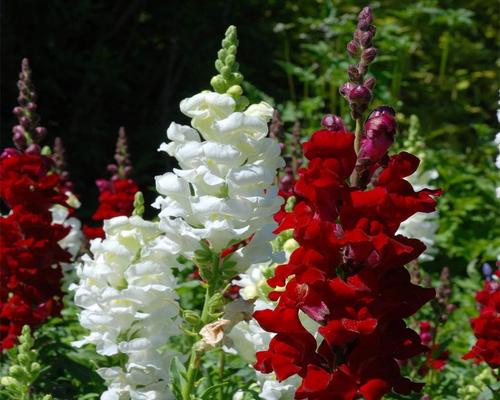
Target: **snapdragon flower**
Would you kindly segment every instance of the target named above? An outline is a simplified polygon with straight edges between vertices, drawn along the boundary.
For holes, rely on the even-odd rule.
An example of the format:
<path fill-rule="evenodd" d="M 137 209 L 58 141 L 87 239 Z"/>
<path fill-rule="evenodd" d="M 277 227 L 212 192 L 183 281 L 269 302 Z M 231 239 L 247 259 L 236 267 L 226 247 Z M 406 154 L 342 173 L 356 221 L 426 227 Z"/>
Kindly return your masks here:
<path fill-rule="evenodd" d="M 241 270 L 253 263 L 268 260 L 272 251 L 270 245 L 265 245 L 272 237 L 272 231 L 275 227 L 272 217 L 279 209 L 283 200 L 277 196 L 277 188 L 274 183 L 277 169 L 284 165 L 279 146 L 275 140 L 267 137 L 268 129 L 267 123 L 272 117 L 272 108 L 264 102 L 252 105 L 242 112 L 236 110 L 237 103 L 231 95 L 212 92 L 202 92 L 181 102 L 180 109 L 186 115 L 192 118 L 191 127 L 172 123 L 166 133 L 171 142 L 162 144 L 159 150 L 164 151 L 178 160 L 180 168 L 156 178 L 156 188 L 161 195 L 154 204 L 160 211 L 160 228 L 167 232 L 180 229 L 191 242 L 205 240 L 209 242 L 215 252 L 220 252 L 232 242 L 249 241 L 248 245 L 238 251 L 241 261 L 245 260 L 246 265 L 239 265 Z M 256 250 L 252 243 L 261 240 L 263 245 Z M 197 247 L 191 243 L 191 248 Z"/>
<path fill-rule="evenodd" d="M 98 372 L 108 385 L 108 390 L 101 396 L 102 400 L 127 399 L 168 399 L 173 398 L 168 388 L 169 378 L 169 364 L 175 352 L 162 348 L 170 337 L 180 333 L 179 307 L 175 290 L 176 280 L 170 267 L 176 265 L 175 257 L 162 240 L 161 233 L 156 223 L 146 221 L 138 216 L 127 217 L 121 216 L 104 222 L 105 239 L 96 239 L 91 242 L 91 255 L 83 255 L 83 263 L 76 268 L 81 281 L 69 289 L 75 290 L 75 304 L 84 309 L 78 317 L 82 326 L 90 330 L 90 334 L 73 345 L 80 346 L 90 343 L 95 345 L 97 353 L 107 356 L 122 354 L 126 356 L 126 365 L 99 369 Z"/>

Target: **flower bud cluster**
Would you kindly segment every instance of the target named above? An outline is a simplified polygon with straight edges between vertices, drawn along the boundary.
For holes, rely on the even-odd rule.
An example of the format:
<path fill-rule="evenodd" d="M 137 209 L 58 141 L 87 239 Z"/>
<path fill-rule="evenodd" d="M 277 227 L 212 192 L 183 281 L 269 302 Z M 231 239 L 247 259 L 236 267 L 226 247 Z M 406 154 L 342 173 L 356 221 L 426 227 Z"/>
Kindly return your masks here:
<path fill-rule="evenodd" d="M 179 306 L 177 302 L 176 280 L 171 271 L 177 263 L 171 244 L 163 239 L 156 223 L 145 221 L 139 216 L 126 217 L 122 216 L 105 221 L 104 225 L 105 239 L 96 239 L 91 242 L 91 254 L 82 257 L 83 264 L 78 266 L 79 283 L 70 287 L 75 293 L 75 304 L 83 309 L 79 316 L 80 324 L 90 331 L 89 335 L 73 345 L 95 344 L 97 353 L 105 356 L 122 355 L 126 360 L 123 366 L 98 369 L 109 388 L 100 398 L 107 399 L 169 399 L 169 363 L 175 353 L 163 347 L 169 338 L 180 333 Z"/>
<path fill-rule="evenodd" d="M 15 107 L 13 111 L 14 115 L 18 118 L 18 125 L 14 126 L 12 130 L 13 134 L 13 141 L 17 149 L 33 154 L 40 154 L 40 146 L 37 144 L 46 136 L 47 132 L 46 128 L 39 126 L 40 118 L 36 112 L 37 108 L 37 97 L 34 86 L 31 80 L 31 71 L 28 59 L 24 58 L 22 61 L 18 84 L 19 93 L 18 100 L 19 106 Z"/>
<path fill-rule="evenodd" d="M 358 23 L 352 39 L 347 46 L 347 50 L 350 56 L 359 60 L 357 64 L 353 64 L 348 67 L 348 72 L 349 82 L 345 83 L 340 89 L 340 93 L 345 97 L 350 106 L 353 119 L 360 119 L 367 109 L 372 97 L 372 91 L 375 84 L 375 78 L 365 76 L 368 70 L 368 66 L 373 62 L 377 54 L 377 49 L 372 46 L 372 41 L 376 31 L 375 26 L 371 24 L 373 19 L 371 9 L 367 6 L 362 10 L 358 16 Z"/>

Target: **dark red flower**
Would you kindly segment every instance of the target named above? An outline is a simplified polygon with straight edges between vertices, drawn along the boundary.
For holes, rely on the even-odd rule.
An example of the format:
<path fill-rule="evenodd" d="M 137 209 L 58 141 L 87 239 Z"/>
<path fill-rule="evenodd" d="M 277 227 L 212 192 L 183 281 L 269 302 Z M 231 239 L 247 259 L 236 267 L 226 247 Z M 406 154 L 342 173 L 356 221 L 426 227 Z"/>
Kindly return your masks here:
<path fill-rule="evenodd" d="M 267 283 L 277 289 L 270 294 L 270 299 L 278 302 L 275 309 L 254 312 L 254 317 L 265 330 L 276 333 L 267 350 L 258 353 L 255 368 L 266 373 L 274 371 L 279 381 L 297 373 L 303 380 L 294 397 L 298 399 L 321 400 L 331 399 L 352 400 L 359 397 L 376 400 L 393 390 L 403 395 L 422 388 L 422 384 L 412 382 L 401 376 L 398 362 L 429 351 L 422 343 L 419 335 L 405 325 L 403 321 L 435 296 L 434 289 L 423 288 L 412 283 L 405 264 L 418 257 L 425 247 L 419 240 L 396 235 L 400 224 L 415 213 L 433 211 L 439 191 L 423 190 L 416 192 L 404 178 L 414 172 L 419 160 L 407 153 L 402 153 L 379 165 L 380 171 L 372 189 L 363 192 L 347 182 L 355 166 L 354 137 L 351 133 L 322 130 L 313 134 L 309 142 L 304 143 L 304 154 L 310 161 L 307 167 L 301 169 L 294 190 L 297 201 L 292 211 L 281 215 L 279 231 L 293 228 L 295 238 L 300 245 L 291 255 L 288 263 L 277 267 L 274 275 Z M 316 338 L 304 328 L 299 317 L 300 311 L 319 324 Z"/>
<path fill-rule="evenodd" d="M 479 304 L 480 310 L 479 316 L 471 320 L 472 327 L 477 340 L 472 349 L 462 358 L 467 359 L 474 359 L 475 363 L 485 362 L 492 368 L 498 368 L 500 365 L 500 284 L 498 280 L 500 277 L 500 268 L 495 273 L 495 280 L 485 281 L 483 289 L 476 294 L 476 299 Z"/>

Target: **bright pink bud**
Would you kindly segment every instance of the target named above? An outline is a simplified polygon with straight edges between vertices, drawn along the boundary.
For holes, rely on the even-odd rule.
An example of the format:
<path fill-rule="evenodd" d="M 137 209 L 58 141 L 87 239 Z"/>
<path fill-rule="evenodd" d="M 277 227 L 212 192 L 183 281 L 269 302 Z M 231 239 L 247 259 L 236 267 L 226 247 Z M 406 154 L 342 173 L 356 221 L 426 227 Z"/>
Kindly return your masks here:
<path fill-rule="evenodd" d="M 332 114 L 327 114 L 322 118 L 321 125 L 323 126 L 327 129 L 331 131 L 334 131 L 347 132 L 347 130 L 342 118 Z"/>
<path fill-rule="evenodd" d="M 36 127 L 35 129 L 35 133 L 37 141 L 39 141 L 43 139 L 46 135 L 47 133 L 47 129 L 44 127 Z"/>
<path fill-rule="evenodd" d="M 106 191 L 111 190 L 112 186 L 111 182 L 107 180 L 103 179 L 97 179 L 96 181 L 96 185 L 101 193 Z"/>
<path fill-rule="evenodd" d="M 364 127 L 361 142 L 361 147 L 358 158 L 370 160 L 371 164 L 373 164 L 381 160 L 387 152 L 394 140 L 394 136 L 396 132 L 397 125 L 395 117 L 395 112 L 390 106 L 381 106 L 374 110 L 368 117 Z"/>

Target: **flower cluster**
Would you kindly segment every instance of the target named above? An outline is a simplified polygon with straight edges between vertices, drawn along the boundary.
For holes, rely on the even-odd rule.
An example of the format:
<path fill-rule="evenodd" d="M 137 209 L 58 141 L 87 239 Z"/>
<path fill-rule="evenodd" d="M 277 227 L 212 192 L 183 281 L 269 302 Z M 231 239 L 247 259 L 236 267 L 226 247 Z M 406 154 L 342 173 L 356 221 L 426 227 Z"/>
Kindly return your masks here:
<path fill-rule="evenodd" d="M 20 94 L 18 98 L 19 105 L 13 109 L 20 123 L 13 128 L 13 141 L 16 148 L 6 148 L 0 157 L 0 199 L 9 209 L 8 215 L 0 217 L 1 232 L 0 247 L 0 265 L 2 273 L 0 279 L 0 349 L 12 347 L 23 326 L 36 327 L 51 316 L 58 314 L 62 306 L 61 280 L 62 276 L 61 264 L 69 261 L 79 251 L 78 221 L 67 219 L 70 209 L 65 183 L 57 171 L 56 166 L 51 158 L 42 154 L 38 143 L 46 134 L 46 129 L 39 126 L 40 117 L 34 112 L 37 110 L 35 89 L 31 81 L 31 72 L 27 58 L 23 59 L 18 84 Z"/>
<path fill-rule="evenodd" d="M 131 216 L 133 209 L 134 196 L 139 190 L 137 184 L 129 176 L 133 170 L 131 164 L 128 149 L 125 131 L 122 126 L 119 131 L 114 158 L 117 163 L 108 165 L 107 169 L 112 175 L 111 180 L 99 179 L 95 182 L 99 190 L 99 206 L 91 218 L 95 221 L 101 221 L 119 216 Z M 104 232 L 101 226 L 85 226 L 84 229 L 85 234 L 89 239 L 100 238 L 104 238 Z"/>
<path fill-rule="evenodd" d="M 105 239 L 96 239 L 91 242 L 91 254 L 82 256 L 83 265 L 78 266 L 77 271 L 80 278 L 78 285 L 73 285 L 70 289 L 75 290 L 75 304 L 84 309 L 78 317 L 82 326 L 90 330 L 90 334 L 74 345 L 94 344 L 98 353 L 106 356 L 123 355 L 126 361 L 123 366 L 98 369 L 109 389 L 102 395 L 101 399 L 169 399 L 171 395 L 168 389 L 169 377 L 169 364 L 174 352 L 162 348 L 170 337 L 179 333 L 179 308 L 175 291 L 176 283 L 171 267 L 177 265 L 175 257 L 161 235 L 156 223 L 148 222 L 137 216 L 128 217 L 120 216 L 104 222 Z"/>
<path fill-rule="evenodd" d="M 274 277 L 268 280 L 269 286 L 280 289 L 270 293 L 270 299 L 279 301 L 275 309 L 258 311 L 253 315 L 265 330 L 276 333 L 267 350 L 257 353 L 256 369 L 266 373 L 274 371 L 280 381 L 297 373 L 303 380 L 295 395 L 296 399 L 353 399 L 360 395 L 370 400 L 379 399 L 391 390 L 404 394 L 420 389 L 421 385 L 402 377 L 397 362 L 427 351 L 417 333 L 407 327 L 403 319 L 413 314 L 425 303 L 434 297 L 436 291 L 413 285 L 404 265 L 417 257 L 426 247 L 420 241 L 395 234 L 401 223 L 415 213 L 433 211 L 436 203 L 433 197 L 439 195 L 440 191 L 425 189 L 416 192 L 404 178 L 415 172 L 419 163 L 417 158 L 405 151 L 388 158 L 385 142 L 369 140 L 373 153 L 382 155 L 376 169 L 370 168 L 367 179 L 373 187 L 365 191 L 346 183 L 357 163 L 353 133 L 325 129 L 315 132 L 304 146 L 304 153 L 310 164 L 298 172 L 300 176 L 295 186 L 297 202 L 292 212 L 284 215 L 279 230 L 294 228 L 294 237 L 301 246 L 292 254 L 288 263 L 277 267 Z M 320 325 L 317 338 L 307 331 L 299 317 L 299 310 Z M 396 123 L 391 121 L 369 129 L 385 130 Z M 393 114 L 382 111 L 382 117 L 394 119 Z M 379 131 L 368 137 L 378 137 Z"/>
<path fill-rule="evenodd" d="M 181 111 L 191 118 L 192 127 L 172 123 L 166 132 L 171 143 L 161 145 L 160 149 L 177 158 L 180 168 L 156 178 L 156 189 L 163 197 L 159 197 L 153 206 L 160 209 L 160 228 L 170 235 L 184 237 L 184 250 L 194 250 L 201 240 L 208 242 L 213 252 L 219 252 L 237 242 L 240 247 L 231 254 L 232 260 L 238 263 L 239 270 L 244 271 L 251 264 L 269 260 L 272 252 L 269 242 L 274 228 L 273 216 L 279 209 L 283 201 L 277 194 L 277 189 L 274 183 L 277 168 L 283 166 L 279 145 L 275 140 L 267 137 L 268 129 L 267 123 L 272 116 L 273 110 L 267 103 L 252 104 L 244 111 L 235 111 L 238 103 L 232 95 L 206 91 L 184 100 L 180 104 Z"/>
<path fill-rule="evenodd" d="M 9 348 L 13 346 L 16 338 L 25 324 L 35 327 L 51 316 L 58 314 L 62 306 L 62 294 L 60 284 L 62 276 L 61 263 L 70 261 L 71 255 L 61 247 L 60 241 L 68 235 L 70 228 L 53 222 L 51 208 L 55 205 L 66 206 L 66 195 L 60 192 L 60 178 L 56 173 L 49 174 L 51 162 L 49 158 L 40 155 L 22 153 L 9 155 L 4 153 L 0 160 L 0 197 L 10 209 L 10 213 L 0 218 L 1 229 L 0 254 L 1 275 L 0 282 L 0 333 L 1 339 L 0 348 Z"/>
<path fill-rule="evenodd" d="M 500 275 L 500 269 L 497 269 L 490 279 L 485 281 L 483 289 L 476 294 L 476 299 L 480 306 L 480 315 L 470 321 L 477 339 L 476 343 L 468 353 L 464 357 L 464 359 L 474 359 L 476 363 L 485 362 L 492 368 L 498 368 L 500 365 Z"/>
<path fill-rule="evenodd" d="M 359 62 L 355 65 L 350 65 L 348 69 L 349 81 L 341 87 L 340 92 L 348 101 L 353 119 L 359 119 L 367 109 L 372 97 L 372 90 L 375 84 L 375 79 L 372 77 L 365 78 L 369 64 L 373 62 L 377 54 L 377 49 L 372 46 L 372 41 L 376 31 L 375 26 L 371 24 L 373 19 L 370 7 L 365 7 L 358 16 L 358 24 L 353 36 L 353 40 L 348 43 L 347 48 L 348 53 L 354 58 L 359 58 Z"/>

